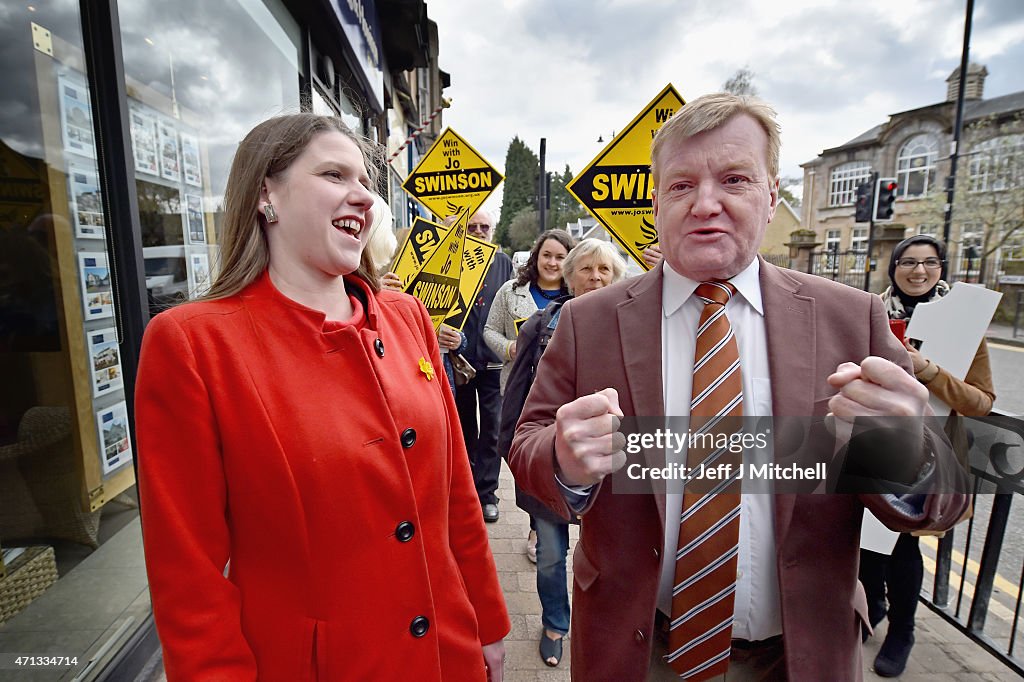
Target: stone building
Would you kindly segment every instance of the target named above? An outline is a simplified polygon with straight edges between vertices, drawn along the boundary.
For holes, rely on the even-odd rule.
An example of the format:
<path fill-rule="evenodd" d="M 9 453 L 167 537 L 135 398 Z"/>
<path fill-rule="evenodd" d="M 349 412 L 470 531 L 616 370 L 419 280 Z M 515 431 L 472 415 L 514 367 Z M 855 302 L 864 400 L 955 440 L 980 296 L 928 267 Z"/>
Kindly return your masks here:
<path fill-rule="evenodd" d="M 872 289 L 884 279 L 885 264 L 894 242 L 910 234 L 927 233 L 942 237 L 946 179 L 948 175 L 960 74 L 959 67 L 948 77 L 945 101 L 893 114 L 886 120 L 843 144 L 825 150 L 816 158 L 803 164 L 804 174 L 803 228 L 814 231 L 820 249 L 836 252 L 866 251 L 868 239 L 868 223 L 854 223 L 855 189 L 876 170 L 881 178 L 895 178 L 899 185 L 892 224 L 876 225 L 874 257 L 879 261 Z M 950 277 L 996 285 L 1002 273 L 1024 271 L 1024 236 L 1020 217 L 1024 209 L 1024 186 L 1021 181 L 1024 91 L 985 100 L 984 89 L 987 68 L 971 63 L 968 69 L 954 214 L 950 234 Z M 850 257 L 863 270 L 864 257 Z M 824 256 L 817 261 L 825 267 L 830 261 Z"/>

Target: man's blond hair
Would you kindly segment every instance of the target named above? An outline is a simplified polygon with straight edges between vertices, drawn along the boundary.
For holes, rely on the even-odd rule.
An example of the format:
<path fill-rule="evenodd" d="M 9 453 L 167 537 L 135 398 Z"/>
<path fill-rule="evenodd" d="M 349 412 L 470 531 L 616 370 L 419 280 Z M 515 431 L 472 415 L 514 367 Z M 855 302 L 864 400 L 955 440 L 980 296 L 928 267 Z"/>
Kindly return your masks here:
<path fill-rule="evenodd" d="M 775 119 L 776 113 L 767 103 L 757 97 L 736 95 L 722 92 L 702 96 L 684 105 L 656 132 L 651 145 L 652 173 L 656 187 L 659 179 L 658 155 L 663 147 L 720 127 L 737 115 L 745 114 L 753 118 L 767 135 L 767 163 L 771 181 L 778 177 L 781 140 L 779 126 Z"/>

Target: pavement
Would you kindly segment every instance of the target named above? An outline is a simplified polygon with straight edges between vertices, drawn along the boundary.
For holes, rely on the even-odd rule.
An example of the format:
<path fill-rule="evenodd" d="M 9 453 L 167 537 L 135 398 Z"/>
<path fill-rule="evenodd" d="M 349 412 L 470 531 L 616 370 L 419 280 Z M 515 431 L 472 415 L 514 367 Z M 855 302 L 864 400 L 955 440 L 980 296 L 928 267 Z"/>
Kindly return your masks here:
<path fill-rule="evenodd" d="M 513 477 L 503 461 L 499 482 L 500 520 L 487 526 L 490 542 L 512 623 L 512 630 L 505 640 L 507 655 L 505 678 L 508 682 L 569 682 L 571 658 L 569 640 L 565 642 L 565 654 L 560 665 L 554 669 L 546 666 L 539 656 L 538 645 L 542 631 L 540 602 L 537 596 L 535 567 L 526 557 L 525 548 L 529 525 L 528 516 L 514 505 Z M 905 672 L 899 679 L 905 682 L 959 682 L 963 680 L 976 680 L 984 682 L 999 682 L 1021 679 L 994 657 L 925 606 L 919 605 L 916 627 L 916 642 Z M 863 646 L 864 680 L 882 680 L 870 668 L 884 638 L 885 622 Z M 136 682 L 166 682 L 158 652 Z M 578 539 L 578 527 L 571 525 L 568 576 L 570 587 L 572 582 L 572 553 Z"/>
<path fill-rule="evenodd" d="M 1016 338 L 1014 335 L 1014 328 L 1012 324 L 992 322 L 987 330 L 986 337 L 988 341 L 1009 345 L 1024 347 L 1024 328 L 1018 328 Z"/>
<path fill-rule="evenodd" d="M 513 477 L 503 461 L 498 494 L 501 499 L 499 521 L 487 526 L 491 545 L 512 623 L 512 631 L 506 639 L 507 658 L 505 679 L 509 682 L 568 682 L 571 659 L 568 638 L 565 643 L 565 656 L 557 668 L 548 668 L 539 656 L 538 645 L 542 631 L 540 603 L 536 593 L 536 574 L 534 566 L 525 556 L 525 547 L 529 526 L 528 516 L 514 505 Z M 1014 672 L 921 603 L 918 610 L 916 626 L 916 643 L 904 674 L 898 679 L 908 682 L 957 682 L 968 679 L 989 682 L 1021 679 Z M 884 621 L 863 647 L 864 680 L 884 680 L 872 672 L 871 666 L 885 635 Z M 571 556 L 578 538 L 578 527 L 571 526 L 570 533 L 569 583 L 572 587 Z"/>

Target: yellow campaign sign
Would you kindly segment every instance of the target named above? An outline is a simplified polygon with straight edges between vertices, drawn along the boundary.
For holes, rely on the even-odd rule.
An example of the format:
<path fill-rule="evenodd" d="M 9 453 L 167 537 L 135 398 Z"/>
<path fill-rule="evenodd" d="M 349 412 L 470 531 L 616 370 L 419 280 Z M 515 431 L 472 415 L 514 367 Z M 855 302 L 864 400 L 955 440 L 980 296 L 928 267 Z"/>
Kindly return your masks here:
<path fill-rule="evenodd" d="M 449 228 L 443 226 L 418 217 L 409 231 L 400 249 L 392 267 L 392 271 L 401 280 L 403 287 L 407 285 L 423 265 L 429 255 L 440 242 Z"/>
<path fill-rule="evenodd" d="M 650 171 L 650 144 L 655 133 L 685 102 L 670 83 L 630 122 L 566 188 L 607 230 L 642 268 L 650 269 L 641 256 L 645 249 L 658 243 L 651 196 L 653 181 Z"/>
<path fill-rule="evenodd" d="M 453 215 L 463 215 L 467 218 L 482 205 L 504 178 L 467 142 L 450 128 L 446 128 L 403 184 L 403 189 L 415 198 L 440 219 Z"/>
<path fill-rule="evenodd" d="M 457 224 L 446 230 L 441 240 L 426 258 L 425 263 L 403 290 L 418 298 L 425 306 L 436 330 L 458 302 L 459 282 L 462 269 L 462 253 L 465 247 L 466 229 L 463 225 Z"/>
<path fill-rule="evenodd" d="M 457 329 L 461 330 L 465 324 L 474 301 L 481 288 L 485 277 L 492 263 L 498 247 L 491 243 L 483 241 L 471 236 L 467 236 L 463 253 L 462 270 L 459 286 L 458 304 L 450 312 L 444 323 Z"/>

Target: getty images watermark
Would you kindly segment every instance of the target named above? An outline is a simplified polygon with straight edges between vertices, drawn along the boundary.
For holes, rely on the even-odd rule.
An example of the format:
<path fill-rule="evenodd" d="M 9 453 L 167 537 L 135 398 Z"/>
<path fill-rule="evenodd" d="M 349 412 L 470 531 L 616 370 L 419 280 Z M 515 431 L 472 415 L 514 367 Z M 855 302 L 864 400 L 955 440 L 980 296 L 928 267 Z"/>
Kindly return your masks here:
<path fill-rule="evenodd" d="M 677 461 L 666 461 L 662 467 L 634 461 L 626 465 L 625 475 L 632 480 L 687 481 L 766 480 L 809 480 L 824 481 L 827 477 L 827 467 L 823 461 L 807 467 L 798 462 L 782 463 L 768 461 L 756 462 L 737 462 L 721 461 L 727 453 L 738 455 L 754 450 L 766 450 L 770 442 L 770 428 L 760 432 L 717 433 L 684 431 L 679 432 L 666 428 L 658 428 L 651 431 L 626 434 L 625 452 L 629 455 L 636 455 L 648 450 L 663 452 L 670 456 L 679 456 L 691 450 L 700 450 L 709 453 L 707 459 L 693 466 Z"/>

